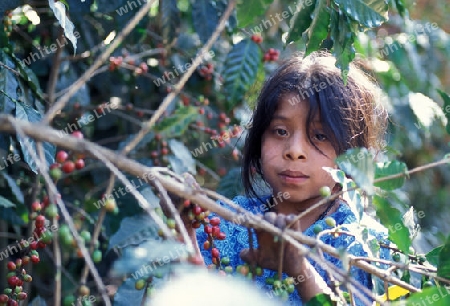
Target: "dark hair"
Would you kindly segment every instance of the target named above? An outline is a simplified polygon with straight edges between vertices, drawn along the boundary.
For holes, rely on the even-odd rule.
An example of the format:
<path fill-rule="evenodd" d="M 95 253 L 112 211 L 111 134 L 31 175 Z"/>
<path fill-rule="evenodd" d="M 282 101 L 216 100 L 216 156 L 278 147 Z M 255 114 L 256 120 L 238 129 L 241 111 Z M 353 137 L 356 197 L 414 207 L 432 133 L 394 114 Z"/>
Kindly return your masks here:
<path fill-rule="evenodd" d="M 309 104 L 309 110 L 306 127 L 308 138 L 310 125 L 318 112 L 325 132 L 338 156 L 353 147 L 362 147 L 380 149 L 387 126 L 387 113 L 383 106 L 379 103 L 381 91 L 363 71 L 352 63 L 347 74 L 347 82 L 345 86 L 341 74 L 341 70 L 335 66 L 335 58 L 328 53 L 322 52 L 315 52 L 304 58 L 302 54 L 296 54 L 284 61 L 271 77 L 266 80 L 259 95 L 249 126 L 243 151 L 243 160 L 242 177 L 245 193 L 249 196 L 254 196 L 258 197 L 253 185 L 256 175 L 262 175 L 260 159 L 261 155 L 261 140 L 263 135 L 270 123 L 280 100 L 285 94 L 297 93 L 299 100 L 289 100 L 291 104 L 306 100 Z M 310 143 L 314 146 L 313 140 L 309 139 Z"/>

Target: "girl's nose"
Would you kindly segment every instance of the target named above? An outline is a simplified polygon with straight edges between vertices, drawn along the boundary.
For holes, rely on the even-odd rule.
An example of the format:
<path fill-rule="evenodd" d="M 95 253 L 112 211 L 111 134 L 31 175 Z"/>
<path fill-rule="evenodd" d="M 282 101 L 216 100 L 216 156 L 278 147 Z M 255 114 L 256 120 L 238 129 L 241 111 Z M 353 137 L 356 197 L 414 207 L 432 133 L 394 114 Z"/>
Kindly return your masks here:
<path fill-rule="evenodd" d="M 284 156 L 286 159 L 295 160 L 306 160 L 307 158 L 307 147 L 309 146 L 309 142 L 306 136 L 300 134 L 302 133 L 296 133 L 290 137 L 288 142 L 286 143 L 286 147 L 284 151 Z"/>

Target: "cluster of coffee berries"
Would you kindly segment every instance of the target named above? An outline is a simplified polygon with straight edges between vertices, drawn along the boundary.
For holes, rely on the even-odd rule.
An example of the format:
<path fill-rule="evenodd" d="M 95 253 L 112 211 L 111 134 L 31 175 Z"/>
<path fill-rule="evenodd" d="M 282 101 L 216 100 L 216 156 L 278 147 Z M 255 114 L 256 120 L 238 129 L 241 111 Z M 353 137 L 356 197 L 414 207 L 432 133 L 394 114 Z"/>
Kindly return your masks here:
<path fill-rule="evenodd" d="M 118 68 L 124 63 L 128 64 L 129 65 L 134 66 L 134 72 L 136 75 L 140 75 L 147 72 L 148 70 L 148 65 L 144 62 L 140 62 L 137 66 L 135 59 L 131 56 L 122 57 L 124 56 L 118 56 L 116 57 L 110 57 L 109 62 L 109 69 L 110 71 L 114 71 Z"/>
<path fill-rule="evenodd" d="M 264 62 L 277 61 L 279 57 L 280 51 L 273 48 L 271 48 L 264 54 L 263 59 Z"/>
<path fill-rule="evenodd" d="M 167 164 L 168 162 L 167 155 L 169 154 L 170 150 L 167 141 L 160 135 L 162 134 L 156 134 L 155 137 L 156 142 L 155 149 L 151 151 L 150 156 L 155 166 L 161 166 L 163 163 Z"/>
<path fill-rule="evenodd" d="M 81 249 L 72 234 L 69 228 L 66 224 L 63 224 L 59 227 L 58 234 L 63 246 L 67 249 L 76 251 L 71 253 L 76 255 L 77 258 L 83 258 L 83 253 L 82 255 Z M 92 258 L 95 263 L 101 262 L 102 258 L 102 252 L 100 249 L 100 244 L 97 239 L 94 244 L 94 250 L 92 254 Z M 79 233 L 85 247 L 88 249 L 92 239 L 90 231 L 83 229 Z M 80 230 L 82 226 L 82 222 L 79 217 L 75 218 L 74 216 L 74 223 L 77 230 Z"/>
<path fill-rule="evenodd" d="M 289 295 L 295 292 L 295 281 L 293 277 L 287 277 L 283 279 L 280 279 L 278 273 L 274 273 L 276 274 L 272 277 L 268 277 L 265 281 L 267 285 L 271 285 L 274 293 L 277 296 L 282 300 L 285 301 L 288 299 Z"/>
<path fill-rule="evenodd" d="M 12 18 L 12 14 L 13 13 L 9 12 L 8 13 L 4 15 L 3 21 L 4 31 L 7 36 L 11 36 L 10 35 L 12 31 L 12 25 L 13 27 Z"/>
<path fill-rule="evenodd" d="M 60 179 L 63 173 L 69 174 L 76 170 L 84 169 L 85 165 L 85 162 L 83 158 L 79 158 L 74 156 L 73 158 L 69 158 L 69 154 L 63 150 L 59 150 L 56 155 L 56 162 L 50 166 L 50 175 L 52 179 L 56 181 Z M 75 131 L 72 135 L 80 133 L 82 135 L 80 131 Z"/>
<path fill-rule="evenodd" d="M 39 202 L 34 202 L 32 205 L 32 215 L 35 225 L 32 239 L 27 241 L 22 239 L 20 242 L 20 248 L 22 251 L 22 257 L 7 263 L 8 272 L 7 277 L 8 286 L 0 296 L 0 306 L 5 305 L 9 306 L 13 305 L 18 306 L 20 301 L 27 299 L 27 293 L 23 291 L 23 282 L 32 282 L 32 278 L 26 271 L 25 266 L 30 263 L 36 264 L 40 262 L 40 258 L 37 249 L 46 247 L 46 245 L 52 243 L 52 235 L 51 231 L 48 231 L 45 226 L 46 218 L 41 214 L 42 206 Z"/>
<path fill-rule="evenodd" d="M 44 196 L 42 203 L 37 200 L 32 203 L 31 208 L 30 220 L 35 220 L 36 228 L 38 227 L 38 223 L 41 224 L 41 221 L 37 221 L 40 219 L 43 219 L 45 224 L 45 219 L 44 215 L 52 219 L 56 217 L 57 218 L 59 217 L 58 210 L 56 204 L 50 203 L 48 196 Z"/>
<path fill-rule="evenodd" d="M 18 306 L 20 301 L 27 299 L 27 293 L 23 292 L 23 288 L 22 286 L 24 282 L 32 282 L 32 277 L 28 274 L 24 268 L 25 265 L 29 263 L 30 259 L 28 256 L 25 256 L 21 259 L 16 259 L 16 261 L 9 261 L 7 264 L 8 273 L 7 276 L 8 286 L 0 296 L 0 305 Z"/>
<path fill-rule="evenodd" d="M 261 35 L 257 34 L 255 34 L 251 36 L 251 40 L 258 44 L 262 43 L 263 39 Z"/>
<path fill-rule="evenodd" d="M 210 250 L 213 264 L 217 267 L 221 267 L 222 262 L 220 259 L 220 254 L 219 250 L 215 247 L 215 240 L 226 240 L 226 234 L 220 230 L 220 218 L 216 217 L 208 218 L 201 214 L 205 214 L 205 210 L 198 206 L 194 205 L 191 210 L 196 220 L 193 221 L 192 226 L 194 228 L 199 228 L 203 224 L 203 229 L 207 236 L 207 240 L 203 244 L 203 248 L 206 250 Z M 222 264 L 229 265 L 229 259 L 227 263 Z"/>
<path fill-rule="evenodd" d="M 330 227 L 331 228 L 335 228 L 336 226 L 336 222 L 334 218 L 332 217 L 326 217 L 324 221 L 325 221 L 326 225 Z M 323 231 L 323 229 L 322 225 L 318 224 L 316 224 L 313 229 L 313 230 L 316 235 Z M 338 234 L 340 233 L 336 232 L 332 234 L 334 235 L 332 236 L 336 237 L 340 235 Z"/>
<path fill-rule="evenodd" d="M 200 76 L 204 78 L 209 81 L 210 79 L 211 81 L 214 70 L 214 65 L 211 63 L 207 63 L 207 64 L 202 66 L 199 70 L 199 72 Z"/>

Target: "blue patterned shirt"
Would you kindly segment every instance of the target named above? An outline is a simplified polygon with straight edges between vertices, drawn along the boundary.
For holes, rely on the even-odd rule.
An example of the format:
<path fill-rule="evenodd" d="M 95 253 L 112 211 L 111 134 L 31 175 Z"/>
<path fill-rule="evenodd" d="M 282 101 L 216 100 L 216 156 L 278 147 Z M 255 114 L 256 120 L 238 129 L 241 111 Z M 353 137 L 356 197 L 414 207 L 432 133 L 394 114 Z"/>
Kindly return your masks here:
<path fill-rule="evenodd" d="M 227 256 L 230 260 L 230 264 L 235 270 L 238 265 L 245 264 L 239 255 L 240 251 L 249 247 L 248 230 L 237 222 L 230 222 L 222 220 L 220 227 L 221 231 L 226 234 L 226 240 L 215 240 L 215 244 L 220 253 L 221 258 Z M 341 235 L 336 238 L 329 234 L 325 234 L 320 238 L 323 242 L 339 249 L 345 248 L 350 255 L 367 257 L 369 250 L 367 245 L 360 239 L 347 235 Z M 348 231 L 352 231 L 351 224 L 357 224 L 357 219 L 349 206 L 345 202 L 341 201 L 336 211 L 330 215 L 335 219 L 337 225 L 344 224 L 349 224 L 346 228 Z M 260 200 L 241 196 L 237 196 L 232 200 L 242 208 L 255 214 L 265 212 L 260 210 L 262 204 Z M 268 270 L 264 269 L 263 275 L 255 278 L 257 287 L 261 288 L 269 298 L 277 298 L 273 290 L 272 286 L 265 283 L 265 279 L 274 276 L 275 271 Z M 371 275 L 358 268 L 352 267 L 351 270 L 352 276 L 366 287 L 372 290 L 373 286 Z M 372 226 L 375 224 L 376 229 L 370 228 L 368 234 L 379 241 L 387 243 L 387 230 L 373 219 Z M 197 238 L 202 251 L 202 255 L 207 265 L 212 264 L 212 258 L 210 250 L 204 250 L 202 246 L 203 242 L 208 238 L 201 227 L 197 232 Z M 314 228 L 317 224 L 325 229 L 329 228 L 326 224 L 324 220 L 320 220 L 315 223 L 305 230 L 304 234 L 311 237 L 315 237 Z M 297 291 L 291 294 L 285 305 L 303 305 Z M 310 260 L 311 263 L 325 281 L 329 281 L 327 273 L 314 262 Z M 324 253 L 324 258 L 328 261 L 334 263 L 337 267 L 342 268 L 342 262 L 326 253 Z M 389 249 L 381 248 L 378 254 L 380 258 L 390 259 Z M 256 235 L 253 236 L 254 248 L 258 247 Z M 269 196 L 261 198 L 267 206 Z M 355 298 L 356 304 L 361 304 L 359 299 Z M 283 278 L 288 277 L 283 274 Z"/>

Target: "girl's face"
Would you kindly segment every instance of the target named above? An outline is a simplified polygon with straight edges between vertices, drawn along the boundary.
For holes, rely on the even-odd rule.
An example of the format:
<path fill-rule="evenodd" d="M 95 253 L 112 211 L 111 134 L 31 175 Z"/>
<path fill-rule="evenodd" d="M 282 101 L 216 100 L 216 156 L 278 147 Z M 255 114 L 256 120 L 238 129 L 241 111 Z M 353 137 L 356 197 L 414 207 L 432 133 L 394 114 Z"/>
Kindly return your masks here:
<path fill-rule="evenodd" d="M 320 197 L 319 189 L 323 186 L 328 186 L 332 190 L 335 184 L 331 176 L 321 167 L 335 167 L 334 161 L 336 154 L 330 142 L 323 131 L 319 116 L 313 120 L 310 138 L 323 153 L 319 152 L 309 141 L 306 132 L 306 125 L 309 108 L 308 102 L 304 101 L 291 105 L 288 101 L 298 101 L 299 97 L 294 94 L 285 94 L 278 103 L 278 108 L 274 115 L 271 124 L 262 135 L 261 162 L 264 178 L 272 188 L 274 196 L 286 192 L 290 195 L 289 199 L 283 198 L 283 204 L 294 204 L 296 208 L 303 209 L 317 202 Z"/>

